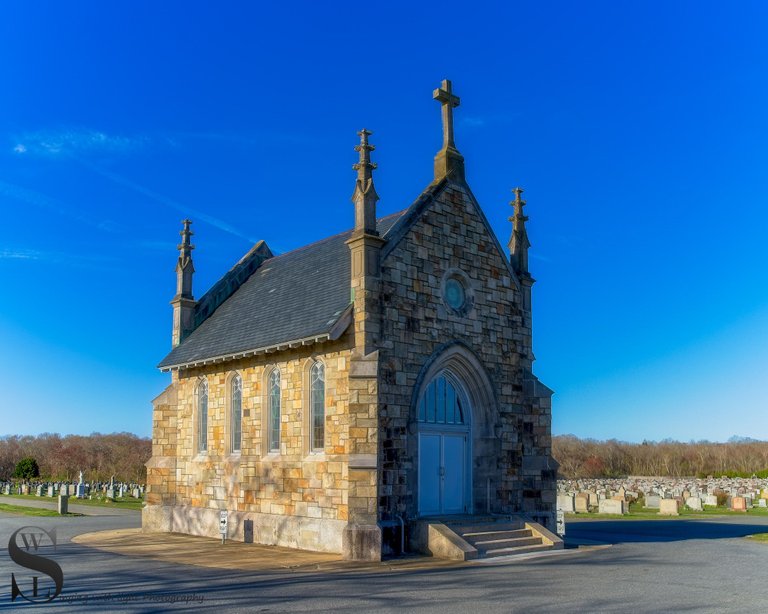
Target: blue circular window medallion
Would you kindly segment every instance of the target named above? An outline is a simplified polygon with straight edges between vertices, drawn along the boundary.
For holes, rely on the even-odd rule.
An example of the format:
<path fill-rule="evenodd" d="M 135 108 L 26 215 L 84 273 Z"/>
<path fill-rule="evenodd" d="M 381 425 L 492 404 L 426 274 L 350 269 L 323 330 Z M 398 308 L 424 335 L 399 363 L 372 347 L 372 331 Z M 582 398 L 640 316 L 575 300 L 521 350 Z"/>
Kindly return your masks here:
<path fill-rule="evenodd" d="M 444 298 L 449 307 L 459 312 L 464 307 L 466 300 L 466 294 L 463 284 L 459 280 L 453 277 L 446 280 L 444 290 Z"/>

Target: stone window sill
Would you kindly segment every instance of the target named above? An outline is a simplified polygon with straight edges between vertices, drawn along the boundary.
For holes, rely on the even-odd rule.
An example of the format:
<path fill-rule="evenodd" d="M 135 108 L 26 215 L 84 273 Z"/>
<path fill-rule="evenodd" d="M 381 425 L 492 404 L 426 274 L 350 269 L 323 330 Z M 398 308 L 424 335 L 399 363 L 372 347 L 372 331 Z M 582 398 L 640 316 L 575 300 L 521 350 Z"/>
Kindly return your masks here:
<path fill-rule="evenodd" d="M 327 461 L 325 451 L 310 451 L 303 459 L 304 462 L 318 462 Z"/>

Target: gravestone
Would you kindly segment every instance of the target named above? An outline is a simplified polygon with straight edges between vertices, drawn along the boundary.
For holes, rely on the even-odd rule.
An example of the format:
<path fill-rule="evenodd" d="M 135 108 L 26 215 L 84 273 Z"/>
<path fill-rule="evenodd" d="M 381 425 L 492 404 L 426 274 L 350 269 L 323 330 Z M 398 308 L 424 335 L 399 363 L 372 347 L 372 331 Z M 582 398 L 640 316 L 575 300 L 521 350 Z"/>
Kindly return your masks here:
<path fill-rule="evenodd" d="M 686 499 L 686 505 L 689 509 L 697 511 L 702 511 L 703 507 L 702 506 L 702 500 L 698 497 L 690 497 Z"/>
<path fill-rule="evenodd" d="M 575 511 L 574 498 L 572 495 L 557 494 L 557 509 L 562 510 L 566 513 L 572 513 Z"/>
<path fill-rule="evenodd" d="M 679 504 L 677 499 L 660 499 L 659 515 L 679 515 Z"/>
<path fill-rule="evenodd" d="M 731 498 L 731 509 L 734 511 L 741 511 L 746 512 L 747 508 L 746 505 L 746 501 L 744 497 L 735 496 Z"/>
<path fill-rule="evenodd" d="M 55 488 L 53 485 L 49 485 L 47 491 L 47 496 L 50 497 L 54 497 L 56 493 L 55 492 Z"/>
<path fill-rule="evenodd" d="M 579 493 L 575 498 L 574 502 L 575 506 L 575 513 L 589 513 L 589 494 L 585 493 Z"/>
<path fill-rule="evenodd" d="M 79 483 L 76 488 L 77 488 L 76 493 L 77 498 L 85 498 L 86 494 L 85 490 L 85 486 L 83 483 Z"/>
<path fill-rule="evenodd" d="M 27 495 L 29 494 L 29 485 L 27 484 L 22 484 L 20 488 L 20 494 Z"/>
<path fill-rule="evenodd" d="M 589 502 L 588 503 L 589 507 L 597 507 L 599 504 L 599 499 L 597 493 L 589 490 L 588 494 L 589 498 Z"/>
<path fill-rule="evenodd" d="M 59 494 L 58 499 L 58 512 L 60 515 L 64 515 L 68 513 L 68 496 L 66 495 Z"/>
<path fill-rule="evenodd" d="M 4 488 L 4 494 L 6 495 L 10 495 L 11 493 L 11 486 L 10 484 L 6 484 Z"/>
<path fill-rule="evenodd" d="M 716 507 L 717 505 L 717 496 L 713 494 L 707 494 L 704 500 L 704 505 Z"/>
<path fill-rule="evenodd" d="M 121 500 L 124 496 L 124 491 L 125 493 L 124 487 L 121 483 L 119 490 L 119 495 L 118 495 Z"/>
<path fill-rule="evenodd" d="M 134 488 L 132 494 L 133 498 L 137 499 L 141 498 L 140 494 L 140 490 L 138 488 Z"/>
<path fill-rule="evenodd" d="M 661 499 L 659 495 L 648 495 L 645 499 L 645 507 L 652 509 L 659 509 Z"/>
<path fill-rule="evenodd" d="M 43 487 L 42 485 L 38 485 L 36 489 L 35 495 L 38 497 L 44 496 L 43 495 Z"/>
<path fill-rule="evenodd" d="M 626 504 L 624 501 L 612 499 L 604 499 L 599 504 L 599 513 L 610 514 L 619 514 L 621 515 L 626 513 Z"/>
<path fill-rule="evenodd" d="M 753 501 L 752 497 L 748 496 L 746 496 L 744 497 L 745 501 L 746 509 L 751 509 L 753 506 Z"/>
<path fill-rule="evenodd" d="M 112 500 L 114 500 L 115 496 L 115 492 L 113 488 L 109 488 L 106 492 L 106 498 Z"/>
<path fill-rule="evenodd" d="M 760 498 L 758 501 L 758 507 L 764 508 L 768 507 L 768 506 L 767 502 L 765 498 Z"/>

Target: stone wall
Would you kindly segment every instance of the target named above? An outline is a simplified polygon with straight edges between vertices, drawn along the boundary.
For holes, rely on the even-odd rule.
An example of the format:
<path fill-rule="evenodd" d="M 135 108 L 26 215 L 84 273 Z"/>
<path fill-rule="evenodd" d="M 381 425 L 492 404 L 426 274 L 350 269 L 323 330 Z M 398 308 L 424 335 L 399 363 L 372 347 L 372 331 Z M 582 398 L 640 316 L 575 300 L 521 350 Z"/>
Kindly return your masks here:
<path fill-rule="evenodd" d="M 551 457 L 549 390 L 542 386 L 539 396 L 532 399 L 524 393 L 525 364 L 530 357 L 530 325 L 521 308 L 521 291 L 490 233 L 471 194 L 465 186 L 449 183 L 425 207 L 420 217 L 382 261 L 381 299 L 382 304 L 379 394 L 382 468 L 380 473 L 379 512 L 384 521 L 399 514 L 411 519 L 417 515 L 417 420 L 414 413 L 420 388 L 430 379 L 442 359 L 461 377 L 474 406 L 472 432 L 472 504 L 474 513 L 531 513 L 542 519 L 553 516 L 555 499 L 555 464 L 546 464 Z M 466 309 L 457 313 L 446 305 L 442 291 L 445 279 L 451 274 L 464 275 L 470 291 Z"/>
<path fill-rule="evenodd" d="M 144 513 L 145 530 L 168 530 L 210 536 L 218 535 L 218 510 L 226 509 L 233 513 L 233 538 L 243 534 L 243 520 L 254 520 L 256 541 L 309 549 L 340 552 L 342 533 L 348 518 L 348 457 L 349 453 L 348 374 L 353 336 L 348 332 L 338 341 L 228 363 L 184 371 L 155 402 L 153 436 L 153 457 L 148 465 L 148 506 L 155 506 Z M 326 402 L 325 453 L 314 453 L 309 450 L 309 367 L 315 358 L 325 363 Z M 274 366 L 281 371 L 281 427 L 280 452 L 269 453 L 266 441 L 267 408 L 266 377 Z M 242 451 L 234 454 L 230 449 L 229 391 L 231 378 L 236 372 L 242 377 Z M 196 389 L 202 378 L 208 381 L 208 451 L 198 454 L 196 447 Z"/>

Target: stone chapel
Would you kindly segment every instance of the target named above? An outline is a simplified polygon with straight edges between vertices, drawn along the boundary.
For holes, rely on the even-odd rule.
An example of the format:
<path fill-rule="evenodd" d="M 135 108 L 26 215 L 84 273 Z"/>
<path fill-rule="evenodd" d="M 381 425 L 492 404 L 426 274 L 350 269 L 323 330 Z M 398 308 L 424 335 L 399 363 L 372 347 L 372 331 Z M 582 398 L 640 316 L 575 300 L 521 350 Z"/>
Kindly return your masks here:
<path fill-rule="evenodd" d="M 166 531 L 218 537 L 220 510 L 229 510 L 229 539 L 344 554 L 347 559 L 378 560 L 385 554 L 418 547 L 419 523 L 430 519 L 516 517 L 554 530 L 557 463 L 551 457 L 551 391 L 533 375 L 529 242 L 520 188 L 515 188 L 508 253 L 502 248 L 465 178 L 464 159 L 454 144 L 453 110 L 460 103 L 447 80 L 434 93 L 442 108 L 443 146 L 434 159 L 434 179 L 410 206 L 395 214 L 377 218 L 370 131 L 360 130 L 354 190 L 354 226 L 352 230 L 277 256 L 261 240 L 198 300 L 192 295 L 193 268 L 190 220 L 183 221 L 173 308 L 172 350 L 158 366 L 171 374 L 171 383 L 153 402 L 153 442 L 143 520 L 144 531 Z"/>

